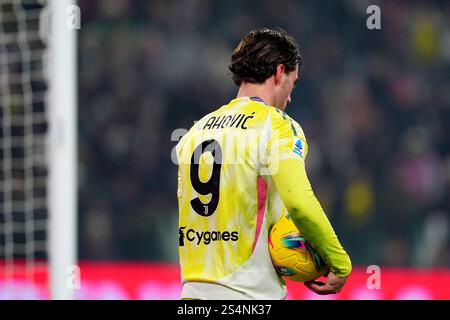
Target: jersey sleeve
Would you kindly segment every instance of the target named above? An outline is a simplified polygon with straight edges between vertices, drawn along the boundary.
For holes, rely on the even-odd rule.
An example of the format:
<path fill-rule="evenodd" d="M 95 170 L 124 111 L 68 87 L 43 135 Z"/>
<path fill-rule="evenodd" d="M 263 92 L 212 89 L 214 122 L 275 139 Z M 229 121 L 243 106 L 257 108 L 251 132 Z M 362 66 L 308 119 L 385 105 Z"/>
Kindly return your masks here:
<path fill-rule="evenodd" d="M 283 112 L 278 110 L 271 113 L 271 118 L 270 139 L 268 140 L 266 152 L 266 158 L 268 162 L 268 165 L 275 169 L 278 161 L 288 159 L 294 159 L 304 164 L 308 151 L 308 145 L 302 129 L 298 124 Z"/>
<path fill-rule="evenodd" d="M 303 132 L 296 133 L 300 127 L 296 127 L 289 118 L 275 117 L 272 126 L 272 135 L 268 142 L 267 152 L 269 160 L 269 170 L 278 192 L 284 204 L 292 219 L 303 235 L 321 256 L 334 274 L 340 277 L 344 277 L 351 273 L 351 260 L 341 245 L 323 209 L 315 196 L 306 173 L 305 163 L 304 163 L 308 148 Z"/>

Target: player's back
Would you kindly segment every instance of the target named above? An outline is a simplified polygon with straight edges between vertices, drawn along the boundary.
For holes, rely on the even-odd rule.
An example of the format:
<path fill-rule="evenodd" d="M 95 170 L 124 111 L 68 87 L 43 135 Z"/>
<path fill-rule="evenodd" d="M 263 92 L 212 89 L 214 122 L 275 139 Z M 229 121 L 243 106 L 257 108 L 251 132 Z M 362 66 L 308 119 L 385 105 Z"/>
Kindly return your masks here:
<path fill-rule="evenodd" d="M 204 117 L 194 125 L 178 144 L 177 149 L 179 168 L 178 177 L 179 227 L 179 250 L 182 280 L 184 285 L 182 297 L 192 298 L 269 299 L 279 299 L 285 296 L 285 287 L 273 268 L 267 248 L 267 234 L 270 217 L 266 213 L 266 201 L 267 183 L 261 175 L 264 165 L 267 142 L 271 134 L 271 118 L 279 112 L 274 108 L 266 105 L 259 99 L 246 97 L 236 99 Z"/>

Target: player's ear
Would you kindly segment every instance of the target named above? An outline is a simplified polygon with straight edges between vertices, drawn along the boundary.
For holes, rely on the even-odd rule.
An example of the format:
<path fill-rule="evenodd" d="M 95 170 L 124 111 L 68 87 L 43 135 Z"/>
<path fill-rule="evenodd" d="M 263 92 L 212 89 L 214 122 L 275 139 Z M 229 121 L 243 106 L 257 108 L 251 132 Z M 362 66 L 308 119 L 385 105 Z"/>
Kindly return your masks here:
<path fill-rule="evenodd" d="M 275 84 L 277 84 L 281 83 L 281 78 L 283 73 L 284 75 L 285 71 L 285 66 L 282 64 L 278 64 L 277 67 L 275 75 Z"/>

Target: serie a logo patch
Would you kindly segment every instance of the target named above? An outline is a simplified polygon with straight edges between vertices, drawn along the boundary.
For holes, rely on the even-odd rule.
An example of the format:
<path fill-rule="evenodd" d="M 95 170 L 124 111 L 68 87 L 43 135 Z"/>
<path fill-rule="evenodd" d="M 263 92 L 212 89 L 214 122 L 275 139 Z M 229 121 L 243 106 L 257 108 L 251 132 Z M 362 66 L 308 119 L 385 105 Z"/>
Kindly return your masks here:
<path fill-rule="evenodd" d="M 304 156 L 304 146 L 302 140 L 300 139 L 295 138 L 293 150 L 293 152 L 300 156 L 302 159 Z"/>

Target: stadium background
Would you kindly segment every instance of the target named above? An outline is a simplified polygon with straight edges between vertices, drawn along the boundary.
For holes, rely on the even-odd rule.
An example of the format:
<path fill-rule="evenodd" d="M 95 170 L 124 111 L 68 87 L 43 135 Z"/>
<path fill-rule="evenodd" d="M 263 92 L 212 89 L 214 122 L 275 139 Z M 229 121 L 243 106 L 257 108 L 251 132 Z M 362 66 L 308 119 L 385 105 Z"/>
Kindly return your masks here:
<path fill-rule="evenodd" d="M 171 160 L 171 152 L 176 143 L 170 138 L 176 128 L 188 128 L 203 115 L 233 98 L 237 92 L 227 68 L 232 51 L 243 34 L 258 26 L 283 27 L 299 41 L 303 57 L 300 79 L 287 112 L 302 125 L 311 147 L 307 163 L 310 179 L 317 196 L 354 264 L 355 271 L 342 295 L 331 298 L 418 299 L 450 299 L 450 239 L 449 235 L 450 187 L 450 3 L 446 1 L 254 1 L 79 0 L 82 22 L 78 32 L 79 90 L 78 116 L 79 156 L 79 256 L 83 283 L 78 298 L 177 299 L 180 287 L 177 265 L 177 234 L 176 167 Z M 366 7 L 376 3 L 381 9 L 381 30 L 368 30 Z M 368 265 L 381 266 L 382 290 L 367 290 Z M 316 298 L 301 287 L 290 284 L 293 288 L 289 298 Z M 29 295 L 46 296 L 39 290 Z"/>

